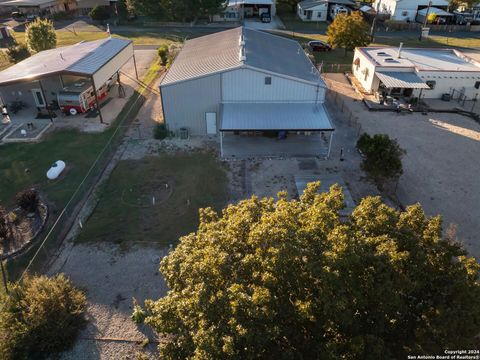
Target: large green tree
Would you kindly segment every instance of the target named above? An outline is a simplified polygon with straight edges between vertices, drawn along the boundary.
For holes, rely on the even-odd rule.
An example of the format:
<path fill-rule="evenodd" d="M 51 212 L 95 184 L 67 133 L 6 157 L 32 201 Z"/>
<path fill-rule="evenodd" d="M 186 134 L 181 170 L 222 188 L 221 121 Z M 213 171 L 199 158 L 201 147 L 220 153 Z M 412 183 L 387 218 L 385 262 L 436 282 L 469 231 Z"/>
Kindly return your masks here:
<path fill-rule="evenodd" d="M 344 48 L 346 52 L 355 48 L 368 45 L 370 43 L 369 26 L 364 20 L 363 17 L 359 11 L 355 11 L 348 15 L 342 13 L 337 15 L 334 20 L 329 26 L 327 30 L 327 35 L 328 41 L 332 46 L 334 48 Z"/>
<path fill-rule="evenodd" d="M 9 285 L 9 295 L 0 294 L 0 358 L 5 360 L 24 359 L 39 359 L 46 358 L 54 354 L 65 350 L 72 346 L 79 332 L 86 323 L 84 316 L 86 309 L 86 298 L 83 292 L 75 288 L 69 280 L 61 274 L 50 279 L 44 276 L 36 277 L 28 276 L 18 283 Z"/>
<path fill-rule="evenodd" d="M 406 358 L 406 354 L 433 354 L 446 348 L 461 349 L 474 347 L 474 336 L 480 332 L 480 302 L 479 265 L 455 240 L 442 238 L 441 217 L 427 218 L 420 205 L 413 205 L 402 213 L 384 205 L 378 197 L 365 198 L 355 209 L 348 220 L 340 220 L 339 211 L 344 205 L 341 187 L 333 186 L 328 193 L 317 194 L 319 183 L 311 183 L 299 200 L 287 200 L 287 193 L 279 193 L 279 199 L 253 197 L 226 208 L 220 215 L 211 209 L 200 210 L 200 224 L 197 231 L 181 238 L 178 247 L 162 260 L 160 268 L 170 289 L 166 296 L 156 301 L 145 301 L 144 320 L 162 335 L 160 350 L 163 359 L 383 359 Z M 135 319 L 141 315 L 136 307 Z"/>
<path fill-rule="evenodd" d="M 37 19 L 28 25 L 27 24 L 25 35 L 26 43 L 30 51 L 39 52 L 45 50 L 51 49 L 56 47 L 57 42 L 56 33 L 52 21 L 45 19 L 41 19 L 37 18 Z"/>

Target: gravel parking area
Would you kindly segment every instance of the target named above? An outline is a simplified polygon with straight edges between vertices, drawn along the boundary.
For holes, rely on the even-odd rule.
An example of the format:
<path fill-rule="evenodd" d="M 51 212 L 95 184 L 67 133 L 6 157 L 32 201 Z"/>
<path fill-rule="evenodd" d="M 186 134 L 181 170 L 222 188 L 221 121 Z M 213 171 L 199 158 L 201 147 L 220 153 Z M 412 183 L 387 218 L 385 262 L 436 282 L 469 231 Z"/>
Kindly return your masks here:
<path fill-rule="evenodd" d="M 357 96 L 342 74 L 328 74 L 330 87 L 342 93 L 346 105 L 356 116 L 364 131 L 371 134 L 385 133 L 399 141 L 400 146 L 407 151 L 403 161 L 404 173 L 399 182 L 398 193 L 399 198 L 404 205 L 420 202 L 429 216 L 439 214 L 444 215 L 444 230 L 452 223 L 457 225 L 457 235 L 472 255 L 480 259 L 480 240 L 477 236 L 480 232 L 480 189 L 478 185 L 480 174 L 480 163 L 477 158 L 480 151 L 480 125 L 471 118 L 455 114 L 445 113 L 430 113 L 424 116 L 420 113 L 408 114 L 399 114 L 391 112 L 368 112 L 362 102 L 353 101 Z"/>
<path fill-rule="evenodd" d="M 62 358 L 66 360 L 121 359 L 134 359 L 137 351 L 143 351 L 153 356 L 156 352 L 155 335 L 146 327 L 137 327 L 130 318 L 132 311 L 132 299 L 135 298 L 141 305 L 146 298 L 157 299 L 166 294 L 167 288 L 162 276 L 158 271 L 160 259 L 168 253 L 164 250 L 152 247 L 134 247 L 126 251 L 115 245 L 104 243 L 97 245 L 75 245 L 68 253 L 64 252 L 52 268 L 52 272 L 58 271 L 64 272 L 78 286 L 86 290 L 89 302 L 87 314 L 89 322 L 80 339 L 72 350 L 64 354 Z M 149 344 L 143 348 L 142 342 L 149 338 Z"/>

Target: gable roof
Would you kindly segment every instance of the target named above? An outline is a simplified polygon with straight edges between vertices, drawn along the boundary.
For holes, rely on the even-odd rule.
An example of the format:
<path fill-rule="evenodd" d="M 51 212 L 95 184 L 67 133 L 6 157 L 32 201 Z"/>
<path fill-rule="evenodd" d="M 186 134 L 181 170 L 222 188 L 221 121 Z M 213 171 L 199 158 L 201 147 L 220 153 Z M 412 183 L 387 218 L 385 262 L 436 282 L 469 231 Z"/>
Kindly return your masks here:
<path fill-rule="evenodd" d="M 337 4 L 353 6 L 355 5 L 354 1 L 348 0 L 304 0 L 298 3 L 298 5 L 303 9 L 307 9 L 315 7 L 315 6 L 327 3 L 330 4 Z"/>
<path fill-rule="evenodd" d="M 318 72 L 308 58 L 298 42 L 279 36 L 248 28 L 240 27 L 205 36 L 187 41 L 178 55 L 161 83 L 162 86 L 244 67 L 270 72 L 317 84 L 323 84 Z M 244 45 L 240 45 L 243 38 Z"/>
<path fill-rule="evenodd" d="M 23 81 L 32 81 L 41 77 L 62 73 L 67 74 L 88 75 L 92 75 L 132 42 L 129 40 L 114 38 L 108 38 L 99 40 L 86 42 L 81 42 L 74 45 L 56 48 L 39 52 L 28 58 L 0 72 L 0 85 L 5 85 Z"/>

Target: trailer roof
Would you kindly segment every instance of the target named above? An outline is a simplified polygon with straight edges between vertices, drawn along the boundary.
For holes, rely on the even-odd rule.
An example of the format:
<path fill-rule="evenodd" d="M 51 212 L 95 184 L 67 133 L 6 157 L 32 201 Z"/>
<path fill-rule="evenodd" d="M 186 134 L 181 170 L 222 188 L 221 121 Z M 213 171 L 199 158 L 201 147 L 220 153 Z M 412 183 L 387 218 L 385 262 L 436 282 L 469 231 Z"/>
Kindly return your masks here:
<path fill-rule="evenodd" d="M 70 74 L 84 76 L 90 76 L 94 74 L 126 47 L 131 44 L 131 41 L 117 38 L 107 38 L 99 40 L 87 42 L 81 42 L 74 45 L 68 46 L 42 51 L 0 72 L 0 85 L 12 85 L 16 83 L 31 81 L 44 77 L 59 74 Z"/>

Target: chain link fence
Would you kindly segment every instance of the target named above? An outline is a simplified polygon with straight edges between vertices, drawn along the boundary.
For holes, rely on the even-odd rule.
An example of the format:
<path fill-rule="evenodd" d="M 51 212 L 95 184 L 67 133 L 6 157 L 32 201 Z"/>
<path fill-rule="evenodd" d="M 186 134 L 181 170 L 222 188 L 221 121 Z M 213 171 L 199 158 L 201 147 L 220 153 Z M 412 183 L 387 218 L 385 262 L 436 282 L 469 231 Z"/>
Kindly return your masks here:
<path fill-rule="evenodd" d="M 326 93 L 325 101 L 327 105 L 331 112 L 337 113 L 337 120 L 350 127 L 354 130 L 356 137 L 359 138 L 364 131 L 360 123 L 358 118 L 351 109 L 347 106 L 346 101 L 342 95 L 335 91 L 328 89 Z"/>

